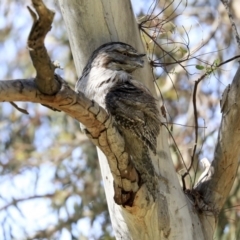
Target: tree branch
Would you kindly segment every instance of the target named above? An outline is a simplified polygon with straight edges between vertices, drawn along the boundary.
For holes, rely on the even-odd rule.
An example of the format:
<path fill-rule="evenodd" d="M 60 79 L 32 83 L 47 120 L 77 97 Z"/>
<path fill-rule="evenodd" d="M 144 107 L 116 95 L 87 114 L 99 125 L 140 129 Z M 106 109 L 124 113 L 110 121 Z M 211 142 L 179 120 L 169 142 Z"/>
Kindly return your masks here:
<path fill-rule="evenodd" d="M 215 151 L 215 155 L 210 168 L 207 175 L 202 182 L 198 183 L 196 188 L 203 197 L 205 202 L 212 206 L 212 210 L 219 212 L 223 206 L 224 203 L 230 191 L 237 172 L 240 152 L 239 144 L 240 140 L 240 135 L 238 132 L 240 128 L 239 115 L 240 117 L 240 93 L 239 89 L 240 81 L 240 66 L 237 72 L 230 87 L 228 86 L 225 94 L 224 101 L 222 110 L 223 112 L 221 124 L 219 132 L 218 141 Z"/>
<path fill-rule="evenodd" d="M 0 211 L 6 210 L 8 208 L 14 205 L 16 205 L 21 202 L 37 199 L 42 198 L 51 198 L 55 195 L 53 194 L 45 194 L 43 195 L 35 195 L 22 198 L 14 199 L 10 202 L 0 208 Z"/>
<path fill-rule="evenodd" d="M 47 33 L 50 31 L 52 22 L 54 17 L 54 12 L 48 9 L 41 0 L 32 0 L 33 5 L 37 13 L 37 15 L 29 6 L 28 8 L 31 15 L 34 21 L 33 25 L 28 38 L 28 45 L 29 51 L 32 61 L 37 73 L 35 80 L 36 85 L 40 92 L 48 95 L 52 95 L 58 92 L 61 86 L 60 82 L 54 77 L 54 72 L 56 68 L 51 61 L 46 49 L 44 45 L 44 41 Z"/>
<path fill-rule="evenodd" d="M 119 204 L 126 204 L 126 202 L 132 201 L 134 195 L 139 188 L 138 184 L 139 180 L 138 174 L 135 169 L 129 161 L 129 156 L 125 149 L 125 143 L 118 131 L 112 124 L 112 120 L 108 115 L 105 110 L 96 103 L 88 99 L 81 93 L 74 92 L 57 74 L 56 76 L 62 83 L 62 87 L 58 93 L 51 96 L 43 94 L 38 90 L 34 79 L 24 79 L 0 81 L 0 102 L 23 101 L 39 103 L 64 112 L 68 114 L 68 115 L 82 123 L 86 128 L 86 133 L 93 143 L 101 149 L 107 157 L 109 166 L 114 177 L 116 187 L 115 190 L 115 201 Z"/>
<path fill-rule="evenodd" d="M 44 104 L 57 109 L 65 112 L 72 117 L 81 122 L 86 126 L 90 134 L 94 137 L 98 137 L 101 133 L 101 131 L 106 128 L 103 124 L 108 118 L 107 113 L 95 103 L 94 103 L 82 94 L 78 94 L 74 91 L 65 83 L 62 84 L 62 88 L 60 90 L 56 95 L 50 96 L 43 94 L 38 91 L 35 80 L 33 79 L 18 79 L 12 80 L 0 81 L 0 102 L 22 101 L 38 103 Z M 58 76 L 59 80 L 61 78 Z"/>
<path fill-rule="evenodd" d="M 240 111 L 239 107 L 240 103 L 240 95 L 239 91 L 240 77 L 240 66 L 239 66 L 231 85 L 227 86 L 223 94 L 221 103 L 222 119 L 219 131 L 218 142 L 216 147 L 213 161 L 206 176 L 198 182 L 195 188 L 203 198 L 203 201 L 208 204 L 213 212 L 219 213 L 223 206 L 230 191 L 236 176 L 238 165 L 240 150 L 239 148 L 240 136 L 237 131 L 240 129 L 240 125 L 239 121 Z M 227 11 L 238 46 L 240 49 L 240 39 L 237 30 L 228 2 L 224 0 L 221 0 Z M 216 67 L 219 67 L 227 62 L 228 62 L 239 56 L 235 56 L 235 57 L 217 65 Z M 197 82 L 201 81 L 204 78 L 200 78 Z"/>

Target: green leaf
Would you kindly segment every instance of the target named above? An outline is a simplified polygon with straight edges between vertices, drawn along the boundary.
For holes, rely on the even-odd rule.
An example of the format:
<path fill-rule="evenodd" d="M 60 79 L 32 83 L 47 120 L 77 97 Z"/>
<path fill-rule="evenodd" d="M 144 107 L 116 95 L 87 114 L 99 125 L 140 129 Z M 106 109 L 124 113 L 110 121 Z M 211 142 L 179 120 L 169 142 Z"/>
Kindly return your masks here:
<path fill-rule="evenodd" d="M 196 67 L 195 65 L 196 69 L 201 70 L 205 69 L 205 67 L 201 65 L 196 65 Z"/>

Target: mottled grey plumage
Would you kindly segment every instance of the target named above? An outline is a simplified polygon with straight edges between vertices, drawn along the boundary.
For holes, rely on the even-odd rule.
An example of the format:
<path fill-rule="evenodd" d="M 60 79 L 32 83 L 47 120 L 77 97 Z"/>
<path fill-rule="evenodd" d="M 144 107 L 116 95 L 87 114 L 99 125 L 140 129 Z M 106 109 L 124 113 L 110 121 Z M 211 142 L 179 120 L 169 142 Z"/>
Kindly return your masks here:
<path fill-rule="evenodd" d="M 144 63 L 142 59 L 143 54 L 138 54 L 136 50 L 131 46 L 127 44 L 119 42 L 111 42 L 103 45 L 94 51 L 83 71 L 83 73 L 76 85 L 76 90 L 83 93 L 89 98 L 95 101 L 112 115 L 115 121 L 116 126 L 125 139 L 126 145 L 126 150 L 130 155 L 133 163 L 142 176 L 142 181 L 147 183 L 148 175 L 154 176 L 154 171 L 153 166 L 149 157 L 149 148 L 156 154 L 156 140 L 160 130 L 160 120 L 159 111 L 157 107 L 156 101 L 147 88 L 141 83 L 132 78 L 131 73 L 138 68 L 143 66 Z M 149 183 L 148 188 L 151 192 L 154 188 L 153 183 Z"/>

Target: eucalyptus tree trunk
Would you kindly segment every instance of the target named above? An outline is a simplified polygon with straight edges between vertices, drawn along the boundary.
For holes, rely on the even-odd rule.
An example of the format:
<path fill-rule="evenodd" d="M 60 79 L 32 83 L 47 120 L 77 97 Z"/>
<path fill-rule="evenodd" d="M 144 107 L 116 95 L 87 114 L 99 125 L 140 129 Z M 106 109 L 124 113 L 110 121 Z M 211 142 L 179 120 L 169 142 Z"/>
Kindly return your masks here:
<path fill-rule="evenodd" d="M 125 206 L 117 205 L 114 200 L 114 194 L 112 169 L 109 166 L 109 158 L 98 149 L 98 154 L 108 206 L 114 232 L 117 239 L 144 239 L 148 240 L 161 239 L 181 239 L 185 240 L 198 239 L 212 239 L 218 214 L 231 188 L 234 178 L 237 167 L 237 156 L 240 154 L 236 144 L 240 142 L 239 136 L 235 136 L 231 143 L 234 148 L 230 153 L 230 147 L 226 145 L 229 140 L 229 135 L 234 135 L 234 128 L 237 127 L 237 117 L 239 113 L 237 102 L 239 97 L 234 89 L 230 88 L 227 92 L 227 99 L 230 99 L 225 104 L 223 112 L 224 114 L 214 161 L 212 165 L 198 183 L 196 189 L 184 193 L 180 184 L 173 165 L 169 149 L 168 138 L 168 132 L 164 125 L 161 126 L 161 130 L 157 140 L 157 156 L 151 155 L 158 181 L 156 200 L 150 197 L 145 185 L 141 186 L 136 195 L 132 206 Z M 145 52 L 140 36 L 137 24 L 131 6 L 130 0 L 100 0 L 94 1 L 90 0 L 73 0 L 71 1 L 59 0 L 60 6 L 68 33 L 71 48 L 78 76 L 80 76 L 83 69 L 89 57 L 93 51 L 103 43 L 114 41 L 121 41 L 129 44 L 136 48 L 139 52 Z M 156 95 L 152 79 L 150 66 L 146 63 L 146 67 L 134 75 L 136 79 L 143 82 L 152 92 L 153 95 Z M 228 131 L 229 124 L 232 124 L 231 132 Z M 221 189 L 221 184 L 224 184 L 225 190 Z M 228 139 L 223 137 L 227 133 Z M 238 81 L 239 77 L 234 80 Z M 234 95 L 230 95 L 232 91 Z"/>

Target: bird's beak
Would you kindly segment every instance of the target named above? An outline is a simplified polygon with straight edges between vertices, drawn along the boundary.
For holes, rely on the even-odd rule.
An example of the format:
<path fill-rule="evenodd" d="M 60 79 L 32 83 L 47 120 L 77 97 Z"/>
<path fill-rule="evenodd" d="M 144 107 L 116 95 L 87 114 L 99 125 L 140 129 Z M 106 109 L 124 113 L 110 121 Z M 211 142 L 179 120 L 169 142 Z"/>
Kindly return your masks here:
<path fill-rule="evenodd" d="M 141 57 L 143 57 L 147 55 L 145 54 L 139 54 L 136 56 Z"/>

